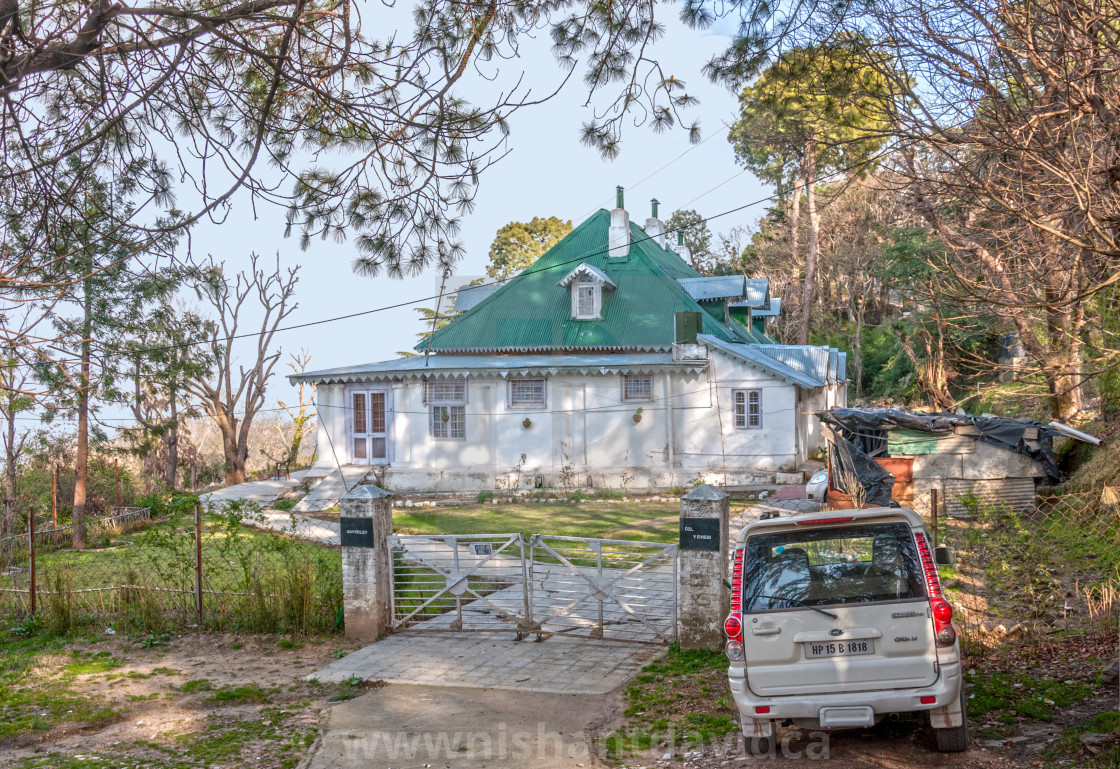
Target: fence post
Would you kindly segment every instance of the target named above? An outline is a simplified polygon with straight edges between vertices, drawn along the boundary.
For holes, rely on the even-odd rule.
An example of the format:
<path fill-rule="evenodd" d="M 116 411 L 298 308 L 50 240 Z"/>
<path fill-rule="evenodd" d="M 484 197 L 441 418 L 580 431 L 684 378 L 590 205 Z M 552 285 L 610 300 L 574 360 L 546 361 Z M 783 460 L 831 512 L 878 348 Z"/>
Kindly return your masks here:
<path fill-rule="evenodd" d="M 932 487 L 931 492 L 931 514 L 933 537 L 933 544 L 935 551 L 938 546 L 938 514 L 939 496 L 938 489 Z"/>
<path fill-rule="evenodd" d="M 196 499 L 194 514 L 195 542 L 195 592 L 197 621 L 200 632 L 202 630 L 203 616 L 202 568 L 201 523 L 201 502 Z"/>
<path fill-rule="evenodd" d="M 36 563 L 35 542 L 34 509 L 32 508 L 29 513 L 28 522 L 29 550 L 29 594 L 30 610 L 33 615 L 37 611 L 37 596 Z"/>
<path fill-rule="evenodd" d="M 340 541 L 342 553 L 343 602 L 346 637 L 367 641 L 374 641 L 391 627 L 391 558 L 388 539 L 392 532 L 392 518 L 391 493 L 372 485 L 359 485 L 340 499 Z"/>
<path fill-rule="evenodd" d="M 58 509 L 57 500 L 57 489 L 59 470 L 57 462 L 53 469 L 52 482 L 52 528 L 58 529 L 58 524 L 57 513 Z"/>
<path fill-rule="evenodd" d="M 121 494 L 119 470 L 119 459 L 115 458 L 114 463 L 116 491 L 116 506 L 119 510 L 121 506 Z"/>
<path fill-rule="evenodd" d="M 717 650 L 723 647 L 723 621 L 729 608 L 728 576 L 729 495 L 705 483 L 682 497 L 680 504 L 680 543 L 678 559 L 678 638 L 682 649 L 702 649 Z"/>

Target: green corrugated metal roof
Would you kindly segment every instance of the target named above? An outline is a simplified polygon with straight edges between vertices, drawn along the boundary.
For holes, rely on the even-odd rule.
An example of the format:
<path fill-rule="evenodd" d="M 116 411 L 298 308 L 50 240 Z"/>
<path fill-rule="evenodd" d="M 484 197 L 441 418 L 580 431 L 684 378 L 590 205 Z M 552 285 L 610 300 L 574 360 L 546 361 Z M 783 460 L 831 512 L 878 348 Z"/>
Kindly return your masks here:
<path fill-rule="evenodd" d="M 435 333 L 431 343 L 432 352 L 509 352 L 557 350 L 669 350 L 674 340 L 675 312 L 702 309 L 677 282 L 678 278 L 698 277 L 698 273 L 676 253 L 661 247 L 633 222 L 631 226 L 631 245 L 627 261 L 607 259 L 609 212 L 601 209 L 576 228 L 527 269 L 454 321 Z M 601 320 L 572 320 L 570 291 L 556 284 L 574 268 L 584 262 L 609 276 L 618 289 L 603 292 Z M 704 312 L 702 332 L 727 341 L 746 341 L 740 335 Z"/>

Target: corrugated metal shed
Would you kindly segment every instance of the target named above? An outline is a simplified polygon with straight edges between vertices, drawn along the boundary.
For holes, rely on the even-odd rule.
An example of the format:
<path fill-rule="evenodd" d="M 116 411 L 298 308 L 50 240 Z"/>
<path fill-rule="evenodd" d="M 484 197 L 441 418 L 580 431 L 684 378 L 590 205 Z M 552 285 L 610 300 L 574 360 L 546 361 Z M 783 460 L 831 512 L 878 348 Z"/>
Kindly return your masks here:
<path fill-rule="evenodd" d="M 529 352 L 559 350 L 578 351 L 669 351 L 674 340 L 674 318 L 677 311 L 696 311 L 702 309 L 676 281 L 681 278 L 698 278 L 696 271 L 675 253 L 659 246 L 631 222 L 631 244 L 628 259 L 607 259 L 609 212 L 602 209 L 589 217 L 530 267 L 434 335 L 430 347 L 435 352 Z M 569 291 L 556 283 L 582 262 L 597 268 L 617 284 L 618 290 L 603 293 L 601 320 L 573 320 Z M 702 332 L 727 341 L 739 341 L 736 333 L 705 312 Z"/>
<path fill-rule="evenodd" d="M 412 379 L 430 376 L 442 376 L 464 374 L 489 374 L 503 376 L 515 376 L 564 373 L 581 373 L 585 374 L 650 373 L 657 371 L 701 371 L 707 367 L 707 361 L 674 361 L 671 353 L 632 353 L 627 354 L 571 355 L 460 355 L 446 354 L 432 355 L 426 360 L 421 356 L 302 373 L 289 376 L 289 382 L 341 383 L 393 379 Z"/>
<path fill-rule="evenodd" d="M 494 283 L 474 286 L 463 286 L 457 290 L 453 307 L 453 312 L 460 313 L 471 309 L 499 289 L 502 285 Z"/>
<path fill-rule="evenodd" d="M 824 386 L 825 382 L 810 377 L 798 370 L 769 355 L 765 351 L 766 345 L 735 343 L 728 343 L 713 337 L 703 336 L 697 337 L 699 341 L 725 353 L 737 357 L 754 366 L 770 373 L 788 383 L 808 388 L 816 388 Z"/>
<path fill-rule="evenodd" d="M 840 350 L 838 359 L 837 370 L 838 377 L 840 382 L 848 382 L 847 367 L 847 353 Z"/>
<path fill-rule="evenodd" d="M 942 495 L 946 514 L 956 517 L 969 517 L 975 513 L 976 506 L 1011 510 L 1021 514 L 1032 512 L 1036 509 L 1036 489 L 1034 477 L 1009 477 L 1000 479 L 962 479 L 944 478 Z"/>
<path fill-rule="evenodd" d="M 678 279 L 678 282 L 694 300 L 701 302 L 732 298 L 740 298 L 745 296 L 745 276 L 740 275 L 736 276 L 721 276 Z"/>

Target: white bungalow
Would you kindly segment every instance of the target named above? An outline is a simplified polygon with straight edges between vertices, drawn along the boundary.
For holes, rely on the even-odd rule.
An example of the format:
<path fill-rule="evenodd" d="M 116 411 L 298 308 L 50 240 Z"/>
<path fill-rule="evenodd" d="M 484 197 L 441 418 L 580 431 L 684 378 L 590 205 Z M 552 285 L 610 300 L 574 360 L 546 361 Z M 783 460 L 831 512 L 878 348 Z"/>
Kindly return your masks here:
<path fill-rule="evenodd" d="M 318 462 L 310 477 L 341 473 L 351 483 L 367 469 L 387 488 L 400 491 L 438 491 L 544 487 L 653 489 L 687 485 L 697 478 L 720 484 L 772 483 L 776 472 L 796 471 L 823 442 L 813 411 L 846 404 L 845 354 L 826 347 L 778 345 L 765 334 L 765 323 L 777 313 L 780 300 L 769 298 L 767 281 L 735 276 L 701 277 L 678 252 L 667 247 L 664 224 L 652 217 L 639 229 L 622 208 L 595 213 L 525 271 L 505 284 L 459 290 L 456 307 L 464 313 L 435 334 L 420 356 L 305 373 L 290 378 L 317 384 Z"/>

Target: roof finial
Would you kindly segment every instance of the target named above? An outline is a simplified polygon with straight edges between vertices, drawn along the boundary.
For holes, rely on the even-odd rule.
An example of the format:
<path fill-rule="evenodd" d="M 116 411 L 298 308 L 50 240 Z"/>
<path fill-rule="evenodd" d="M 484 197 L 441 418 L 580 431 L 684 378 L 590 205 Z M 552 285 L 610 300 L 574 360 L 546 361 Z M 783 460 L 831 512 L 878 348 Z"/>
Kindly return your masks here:
<path fill-rule="evenodd" d="M 658 218 L 658 211 L 659 201 L 655 198 L 651 199 L 652 215 L 653 218 Z"/>
<path fill-rule="evenodd" d="M 616 187 L 616 208 L 620 209 L 624 208 L 624 188 L 620 185 Z"/>

